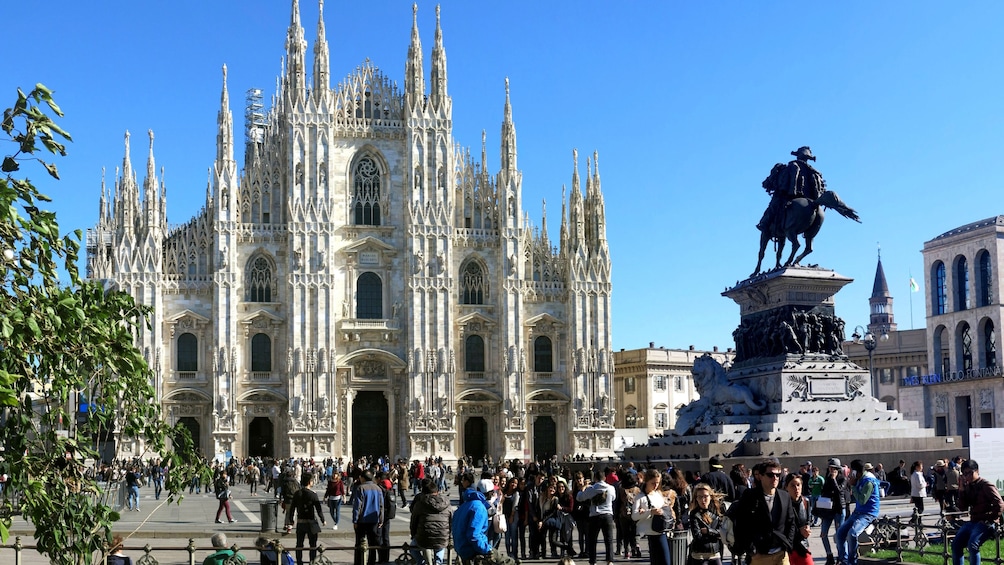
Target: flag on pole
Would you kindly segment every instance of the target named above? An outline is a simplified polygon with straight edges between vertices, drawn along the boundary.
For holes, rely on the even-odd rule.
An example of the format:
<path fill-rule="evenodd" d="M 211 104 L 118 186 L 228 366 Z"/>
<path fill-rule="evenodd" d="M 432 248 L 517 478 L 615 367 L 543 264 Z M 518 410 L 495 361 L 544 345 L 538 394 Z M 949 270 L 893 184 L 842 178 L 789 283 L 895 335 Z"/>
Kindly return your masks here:
<path fill-rule="evenodd" d="M 917 283 L 913 277 L 911 276 L 909 280 L 909 284 L 911 292 L 919 292 L 919 287 Z"/>

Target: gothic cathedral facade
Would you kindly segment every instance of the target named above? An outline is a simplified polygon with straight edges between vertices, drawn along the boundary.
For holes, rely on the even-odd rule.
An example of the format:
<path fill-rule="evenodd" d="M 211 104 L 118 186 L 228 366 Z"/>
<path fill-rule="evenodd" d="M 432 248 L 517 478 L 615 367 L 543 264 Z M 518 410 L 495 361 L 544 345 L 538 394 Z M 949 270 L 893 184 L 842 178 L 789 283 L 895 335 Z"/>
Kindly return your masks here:
<path fill-rule="evenodd" d="M 484 133 L 479 160 L 455 143 L 439 8 L 427 91 L 416 6 L 402 91 L 367 60 L 334 88 L 329 87 L 329 54 L 322 14 L 318 21 L 311 78 L 298 0 L 293 0 L 282 77 L 271 105 L 247 124 L 243 170 L 234 161 L 234 128 L 224 67 L 215 161 L 202 210 L 183 225 L 168 229 L 165 184 L 155 169 L 152 132 L 145 180 L 140 184 L 131 165 L 128 132 L 123 163 L 109 192 L 102 183 L 99 220 L 87 237 L 87 276 L 106 281 L 153 308 L 152 328 L 136 337 L 153 371 L 165 419 L 185 425 L 205 454 L 264 455 L 283 457 L 443 457 L 539 458 L 570 453 L 612 455 L 613 434 L 611 328 L 611 268 L 597 158 L 587 159 L 584 194 L 575 154 L 569 196 L 563 195 L 559 246 L 548 240 L 545 215 L 536 229 L 522 209 L 522 175 L 517 166 L 516 135 L 506 80 L 498 173 L 487 172 Z M 118 453 L 139 453 L 141 447 L 121 437 Z"/>

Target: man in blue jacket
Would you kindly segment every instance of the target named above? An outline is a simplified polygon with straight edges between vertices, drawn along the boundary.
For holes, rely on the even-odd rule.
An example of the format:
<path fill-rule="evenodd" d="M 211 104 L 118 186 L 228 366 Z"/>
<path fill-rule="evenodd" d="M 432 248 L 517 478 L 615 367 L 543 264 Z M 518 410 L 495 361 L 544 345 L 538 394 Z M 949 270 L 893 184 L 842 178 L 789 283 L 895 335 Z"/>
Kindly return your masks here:
<path fill-rule="evenodd" d="M 850 464 L 851 470 L 850 481 L 855 508 L 849 518 L 845 519 L 837 531 L 836 539 L 838 562 L 847 565 L 858 565 L 858 539 L 860 535 L 875 519 L 879 515 L 880 501 L 880 485 L 876 477 L 870 472 L 865 470 L 863 460 L 855 459 Z"/>
<path fill-rule="evenodd" d="M 464 565 L 470 565 L 476 556 L 491 554 L 492 548 L 487 535 L 489 524 L 485 495 L 473 487 L 474 477 L 469 473 L 465 473 L 461 480 L 472 486 L 461 493 L 461 504 L 453 516 L 452 531 L 455 549 Z"/>
<path fill-rule="evenodd" d="M 363 471 L 358 479 L 362 482 L 354 490 L 352 497 L 352 519 L 355 532 L 355 544 L 354 565 L 363 565 L 368 548 L 370 547 L 368 563 L 372 565 L 376 560 L 376 548 L 379 544 L 378 532 L 384 521 L 384 505 L 385 499 L 383 489 L 373 482 L 373 474 L 369 471 Z"/>

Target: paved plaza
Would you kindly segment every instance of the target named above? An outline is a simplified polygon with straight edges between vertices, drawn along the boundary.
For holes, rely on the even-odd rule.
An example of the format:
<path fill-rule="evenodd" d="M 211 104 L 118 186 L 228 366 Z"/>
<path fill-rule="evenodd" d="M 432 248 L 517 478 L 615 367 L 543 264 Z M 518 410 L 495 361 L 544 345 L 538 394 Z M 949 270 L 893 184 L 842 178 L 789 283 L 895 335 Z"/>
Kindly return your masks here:
<path fill-rule="evenodd" d="M 228 535 L 228 544 L 238 544 L 250 564 L 258 564 L 258 553 L 253 547 L 254 539 L 261 534 L 260 503 L 276 500 L 259 487 L 260 496 L 251 496 L 245 484 L 235 487 L 231 507 L 235 523 L 215 524 L 218 502 L 212 494 L 186 494 L 180 504 L 154 499 L 152 486 L 141 488 L 140 512 L 125 511 L 114 532 L 125 537 L 125 553 L 137 561 L 147 544 L 153 548 L 151 555 L 162 565 L 183 565 L 189 563 L 188 540 L 194 540 L 196 563 L 200 565 L 210 550 L 210 535 L 221 530 Z M 326 548 L 325 556 L 335 563 L 351 563 L 353 538 L 350 506 L 343 504 L 339 530 L 335 531 L 325 504 L 327 525 L 318 542 Z M 17 535 L 24 546 L 33 546 L 33 527 L 24 520 L 16 519 L 13 525 L 11 538 L 0 551 L 0 564 L 15 563 L 13 545 Z M 408 533 L 410 514 L 408 509 L 399 508 L 396 516 L 391 522 L 391 561 L 402 553 L 401 546 L 410 540 Z M 909 516 L 913 508 L 906 497 L 883 499 L 882 515 Z M 32 549 L 23 551 L 23 565 L 43 565 L 49 562 Z M 817 530 L 810 542 L 815 562 L 824 563 L 825 556 Z M 295 546 L 295 535 L 271 532 L 263 535 L 280 539 L 284 546 Z M 618 559 L 623 563 L 648 563 L 647 552 L 642 559 Z M 555 559 L 546 559 L 529 563 L 557 563 Z M 457 492 L 455 488 L 450 491 L 456 505 Z M 283 516 L 280 509 L 278 521 L 281 530 Z M 321 495 L 324 489 L 315 489 Z"/>

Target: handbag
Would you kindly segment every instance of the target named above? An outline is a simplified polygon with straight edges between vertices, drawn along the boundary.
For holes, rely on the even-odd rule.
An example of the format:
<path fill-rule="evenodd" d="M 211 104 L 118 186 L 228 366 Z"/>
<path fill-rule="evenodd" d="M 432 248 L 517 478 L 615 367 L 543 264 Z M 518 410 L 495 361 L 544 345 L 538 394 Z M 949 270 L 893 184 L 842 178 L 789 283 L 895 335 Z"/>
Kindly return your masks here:
<path fill-rule="evenodd" d="M 827 497 L 820 496 L 817 500 L 815 506 L 816 508 L 829 510 L 833 508 L 833 502 L 831 498 Z"/>
<path fill-rule="evenodd" d="M 674 520 L 670 517 L 668 517 L 664 514 L 659 515 L 653 514 L 652 517 L 652 531 L 656 533 L 665 533 L 673 530 L 674 524 Z M 646 493 L 646 499 L 648 502 L 650 510 L 654 508 L 648 495 Z"/>
<path fill-rule="evenodd" d="M 494 533 L 502 534 L 507 532 L 508 526 L 505 516 L 502 512 L 496 512 L 492 520 L 492 525 Z"/>

